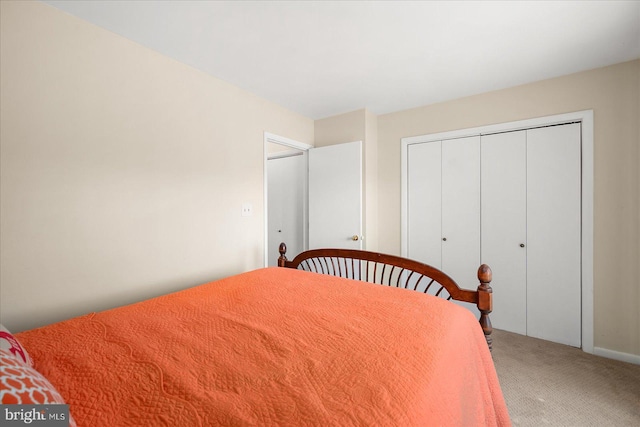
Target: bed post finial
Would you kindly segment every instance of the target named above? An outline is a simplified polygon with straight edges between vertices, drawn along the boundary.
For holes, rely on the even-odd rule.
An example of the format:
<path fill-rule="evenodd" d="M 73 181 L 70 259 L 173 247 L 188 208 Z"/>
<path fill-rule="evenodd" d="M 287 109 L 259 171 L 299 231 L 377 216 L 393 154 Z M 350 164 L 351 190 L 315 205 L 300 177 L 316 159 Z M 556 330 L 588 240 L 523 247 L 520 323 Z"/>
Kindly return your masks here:
<path fill-rule="evenodd" d="M 281 267 L 285 267 L 285 263 L 287 260 L 286 256 L 286 252 L 287 248 L 285 243 L 283 241 L 279 246 L 279 250 L 280 256 L 278 259 L 278 266 Z"/>
<path fill-rule="evenodd" d="M 490 285 L 492 278 L 492 270 L 488 265 L 482 264 L 478 270 L 477 276 L 480 283 L 477 289 L 478 291 L 478 307 L 481 314 L 479 321 L 486 339 L 490 352 L 492 349 L 492 327 L 489 315 L 492 311 L 492 289 Z"/>

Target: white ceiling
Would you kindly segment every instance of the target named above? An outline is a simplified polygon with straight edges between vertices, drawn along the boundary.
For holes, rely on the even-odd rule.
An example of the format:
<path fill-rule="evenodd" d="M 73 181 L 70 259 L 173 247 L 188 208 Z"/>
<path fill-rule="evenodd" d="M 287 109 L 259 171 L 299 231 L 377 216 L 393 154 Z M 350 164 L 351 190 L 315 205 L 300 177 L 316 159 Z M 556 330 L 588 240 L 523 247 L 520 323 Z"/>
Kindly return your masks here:
<path fill-rule="evenodd" d="M 393 2 L 375 1 L 81 1 L 44 1 L 56 7 L 313 119 L 321 118 L 362 108 L 382 114 L 485 92 L 640 58 L 640 1 L 541 1 L 525 2 L 453 1 Z"/>

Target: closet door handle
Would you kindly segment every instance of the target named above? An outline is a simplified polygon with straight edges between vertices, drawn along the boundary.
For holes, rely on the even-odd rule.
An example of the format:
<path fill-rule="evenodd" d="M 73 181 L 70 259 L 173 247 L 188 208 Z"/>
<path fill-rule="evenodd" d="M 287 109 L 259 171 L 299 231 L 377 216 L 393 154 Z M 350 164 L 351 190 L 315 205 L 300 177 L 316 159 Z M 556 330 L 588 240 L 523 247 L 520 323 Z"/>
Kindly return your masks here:
<path fill-rule="evenodd" d="M 447 238 L 445 237 L 442 238 L 443 241 L 447 241 Z"/>
<path fill-rule="evenodd" d="M 526 247 L 525 246 L 524 242 L 523 244 L 522 242 L 519 246 L 522 248 Z"/>

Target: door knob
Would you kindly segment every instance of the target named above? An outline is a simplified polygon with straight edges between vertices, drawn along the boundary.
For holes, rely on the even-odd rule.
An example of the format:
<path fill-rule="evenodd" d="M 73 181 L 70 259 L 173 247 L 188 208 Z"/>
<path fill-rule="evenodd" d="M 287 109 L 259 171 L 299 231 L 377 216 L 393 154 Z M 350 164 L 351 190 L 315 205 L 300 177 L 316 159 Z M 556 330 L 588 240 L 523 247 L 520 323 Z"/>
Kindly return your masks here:
<path fill-rule="evenodd" d="M 351 240 L 356 241 L 360 240 L 359 239 L 359 236 L 357 235 L 353 235 L 351 238 Z"/>
<path fill-rule="evenodd" d="M 525 246 L 524 242 L 523 244 L 522 242 L 519 246 L 522 248 L 526 247 Z"/>
<path fill-rule="evenodd" d="M 447 238 L 445 237 L 442 238 L 443 241 L 447 241 Z"/>

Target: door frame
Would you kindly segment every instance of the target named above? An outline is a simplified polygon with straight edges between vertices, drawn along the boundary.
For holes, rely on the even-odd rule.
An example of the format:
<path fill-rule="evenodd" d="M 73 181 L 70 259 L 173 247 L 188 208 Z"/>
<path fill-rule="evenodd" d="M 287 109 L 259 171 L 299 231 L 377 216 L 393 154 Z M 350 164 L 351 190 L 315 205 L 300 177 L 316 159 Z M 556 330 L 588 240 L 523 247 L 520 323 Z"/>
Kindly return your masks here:
<path fill-rule="evenodd" d="M 594 171 L 594 117 L 593 110 L 584 110 L 575 112 L 464 129 L 424 135 L 402 138 L 401 143 L 401 256 L 407 256 L 408 250 L 407 239 L 408 235 L 407 228 L 408 203 L 407 196 L 408 166 L 408 145 L 471 136 L 482 135 L 576 122 L 581 122 L 581 179 L 582 185 L 581 204 L 581 338 L 583 351 L 594 354 L 594 314 L 593 291 L 593 251 Z"/>
<path fill-rule="evenodd" d="M 288 147 L 305 153 L 314 146 L 270 133 L 264 131 L 263 154 L 263 195 L 264 239 L 263 250 L 264 266 L 267 267 L 269 262 L 268 257 L 269 250 L 268 245 L 269 241 L 268 236 L 268 161 L 269 156 L 268 149 L 268 144 L 271 143 Z M 303 223 L 307 225 L 307 204 L 308 190 L 305 184 L 304 197 L 304 204 L 303 213 L 304 219 Z M 303 227 L 303 240 L 305 249 L 308 245 L 308 227 Z M 308 173 L 308 163 L 306 167 Z"/>

